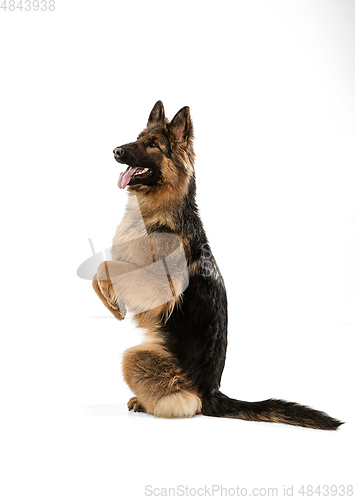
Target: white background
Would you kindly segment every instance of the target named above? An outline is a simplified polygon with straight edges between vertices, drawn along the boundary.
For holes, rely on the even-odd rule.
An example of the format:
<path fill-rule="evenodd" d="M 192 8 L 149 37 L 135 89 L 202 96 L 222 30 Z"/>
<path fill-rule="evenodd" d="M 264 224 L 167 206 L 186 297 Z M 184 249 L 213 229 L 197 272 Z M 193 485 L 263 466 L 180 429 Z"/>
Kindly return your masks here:
<path fill-rule="evenodd" d="M 145 498 L 145 486 L 197 488 L 214 485 L 235 488 L 277 487 L 282 498 L 284 486 L 294 485 L 294 499 L 301 485 L 354 485 L 353 462 L 354 422 L 355 246 L 355 90 L 355 4 L 352 0 L 246 1 L 57 1 L 55 12 L 0 11 L 1 73 L 1 211 L 2 215 L 1 360 L 1 499 L 94 499 Z M 347 422 L 335 433 L 277 425 L 200 417 L 172 422 L 126 411 L 126 403 L 131 395 L 122 378 L 120 363 L 123 350 L 140 342 L 141 336 L 129 320 L 120 323 L 110 317 L 87 281 L 76 277 L 77 266 L 91 255 L 88 238 L 92 238 L 96 251 L 109 247 L 123 211 L 127 194 L 116 187 L 120 168 L 114 160 L 111 149 L 134 139 L 145 125 L 153 104 L 161 98 L 170 119 L 182 106 L 189 105 L 195 127 L 196 173 L 200 211 L 212 248 L 226 283 L 229 302 L 229 348 L 221 388 L 228 396 L 249 400 L 282 398 L 313 406 Z"/>

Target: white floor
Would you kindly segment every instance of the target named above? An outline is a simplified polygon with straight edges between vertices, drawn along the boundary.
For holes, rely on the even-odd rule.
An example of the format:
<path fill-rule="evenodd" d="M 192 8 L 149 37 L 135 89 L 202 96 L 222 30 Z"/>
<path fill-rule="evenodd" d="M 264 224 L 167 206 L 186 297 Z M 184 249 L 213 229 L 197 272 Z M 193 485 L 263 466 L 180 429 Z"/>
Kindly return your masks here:
<path fill-rule="evenodd" d="M 302 498 L 299 489 L 304 485 L 338 487 L 354 483 L 352 452 L 355 434 L 354 426 L 352 341 L 355 327 L 343 325 L 321 327 L 324 343 L 323 356 L 329 357 L 329 329 L 336 329 L 343 341 L 333 351 L 334 358 L 341 350 L 343 359 L 336 369 L 326 368 L 321 358 L 313 362 L 323 373 L 314 372 L 308 361 L 318 350 L 312 341 L 302 366 L 297 359 L 299 351 L 295 344 L 295 357 L 282 361 L 280 348 L 255 355 L 250 361 L 241 353 L 239 364 L 232 335 L 222 389 L 231 396 L 252 400 L 273 397 L 281 397 L 311 405 L 347 422 L 336 432 L 317 431 L 276 424 L 256 423 L 200 416 L 187 420 L 161 420 L 145 414 L 128 412 L 126 405 L 131 393 L 123 382 L 120 370 L 120 357 L 125 348 L 139 342 L 139 334 L 129 321 L 119 323 L 108 316 L 99 302 L 92 301 L 92 317 L 79 316 L 68 331 L 48 333 L 47 344 L 44 334 L 29 333 L 27 341 L 22 338 L 22 348 L 17 347 L 16 363 L 8 366 L 4 385 L 6 405 L 1 427 L 3 461 L 1 487 L 6 493 L 6 500 L 31 497 L 39 499 L 96 499 L 141 498 L 160 495 L 219 496 L 227 491 L 230 496 L 256 495 L 255 487 L 260 489 L 259 496 L 276 497 L 276 488 L 281 499 L 285 487 L 293 490 L 293 498 Z M 286 370 L 282 376 L 277 375 L 280 369 Z"/>

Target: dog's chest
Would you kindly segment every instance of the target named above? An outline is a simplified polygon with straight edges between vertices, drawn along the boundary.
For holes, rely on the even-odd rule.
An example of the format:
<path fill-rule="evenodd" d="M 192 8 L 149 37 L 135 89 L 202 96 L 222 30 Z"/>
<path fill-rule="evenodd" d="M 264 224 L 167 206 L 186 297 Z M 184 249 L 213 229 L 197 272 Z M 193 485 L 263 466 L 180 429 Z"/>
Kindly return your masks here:
<path fill-rule="evenodd" d="M 147 266 L 153 262 L 150 240 L 141 213 L 138 202 L 135 196 L 130 196 L 128 200 L 124 217 L 117 229 L 114 237 L 111 252 L 112 260 L 127 262 L 135 264 L 139 266 Z"/>

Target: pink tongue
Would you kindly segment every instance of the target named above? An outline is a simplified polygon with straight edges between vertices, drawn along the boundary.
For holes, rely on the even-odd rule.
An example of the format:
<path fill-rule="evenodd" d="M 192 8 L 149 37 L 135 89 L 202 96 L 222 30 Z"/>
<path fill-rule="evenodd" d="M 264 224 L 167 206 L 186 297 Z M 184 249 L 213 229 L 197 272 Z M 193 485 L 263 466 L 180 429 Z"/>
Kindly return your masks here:
<path fill-rule="evenodd" d="M 132 177 L 133 174 L 137 171 L 139 167 L 131 167 L 129 165 L 125 172 L 120 173 L 119 179 L 118 182 L 118 187 L 122 189 L 124 189 L 130 181 Z"/>

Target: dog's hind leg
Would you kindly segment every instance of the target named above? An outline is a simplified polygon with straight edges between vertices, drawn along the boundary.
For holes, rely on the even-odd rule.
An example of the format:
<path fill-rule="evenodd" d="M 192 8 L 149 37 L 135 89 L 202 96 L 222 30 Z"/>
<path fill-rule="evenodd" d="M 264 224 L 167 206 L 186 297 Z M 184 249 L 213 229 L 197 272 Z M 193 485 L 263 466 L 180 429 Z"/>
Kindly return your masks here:
<path fill-rule="evenodd" d="M 201 400 L 194 386 L 184 375 L 174 361 L 162 347 L 153 343 L 144 343 L 125 351 L 123 359 L 123 374 L 126 382 L 137 397 L 131 399 L 128 404 L 129 409 L 137 411 L 145 411 L 157 417 L 166 418 L 181 418 L 192 417 L 201 412 Z"/>
<path fill-rule="evenodd" d="M 133 397 L 128 401 L 127 406 L 129 410 L 133 410 L 135 412 L 145 412 L 145 409 L 139 401 L 137 397 Z"/>

